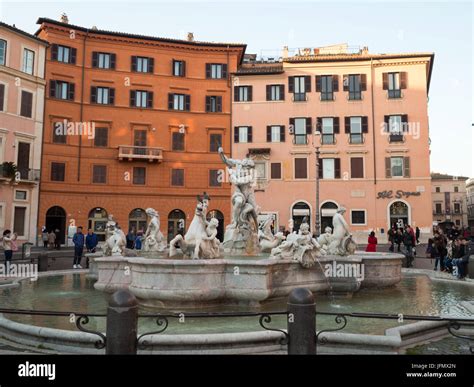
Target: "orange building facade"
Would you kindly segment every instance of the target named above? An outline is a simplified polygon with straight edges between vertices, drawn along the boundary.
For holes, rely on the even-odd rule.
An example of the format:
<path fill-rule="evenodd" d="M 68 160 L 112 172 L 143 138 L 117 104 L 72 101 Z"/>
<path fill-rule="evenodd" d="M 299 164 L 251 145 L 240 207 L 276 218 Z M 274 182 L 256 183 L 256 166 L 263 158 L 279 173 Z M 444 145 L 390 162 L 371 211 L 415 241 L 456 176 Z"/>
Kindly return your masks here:
<path fill-rule="evenodd" d="M 231 99 L 230 74 L 236 71 L 245 51 L 245 45 L 237 44 L 195 42 L 192 36 L 187 40 L 157 38 L 89 29 L 47 19 L 39 19 L 40 28 L 36 35 L 50 43 L 46 56 L 46 98 L 40 197 L 39 224 L 45 224 L 49 230 L 59 228 L 64 238 L 75 226 L 92 227 L 102 240 L 107 217 L 112 215 L 125 232 L 131 228 L 140 229 L 146 226 L 145 208 L 153 207 L 160 213 L 162 233 L 169 237 L 187 228 L 194 214 L 197 194 L 208 193 L 211 198 L 209 211 L 220 220 L 221 233 L 230 216 L 230 185 L 219 181 L 218 172 L 223 167 L 216 149 L 221 145 L 228 155 L 231 150 Z"/>

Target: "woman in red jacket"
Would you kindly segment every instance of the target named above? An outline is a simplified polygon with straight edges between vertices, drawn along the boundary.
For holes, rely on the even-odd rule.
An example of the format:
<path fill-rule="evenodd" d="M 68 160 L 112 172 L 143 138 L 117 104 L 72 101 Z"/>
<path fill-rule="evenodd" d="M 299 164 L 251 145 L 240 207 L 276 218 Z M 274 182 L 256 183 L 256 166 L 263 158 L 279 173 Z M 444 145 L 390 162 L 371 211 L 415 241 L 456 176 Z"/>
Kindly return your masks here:
<path fill-rule="evenodd" d="M 369 236 L 368 239 L 368 244 L 366 248 L 366 252 L 376 252 L 376 247 L 378 242 L 376 236 L 375 238 L 375 233 L 376 232 L 372 231 Z"/>

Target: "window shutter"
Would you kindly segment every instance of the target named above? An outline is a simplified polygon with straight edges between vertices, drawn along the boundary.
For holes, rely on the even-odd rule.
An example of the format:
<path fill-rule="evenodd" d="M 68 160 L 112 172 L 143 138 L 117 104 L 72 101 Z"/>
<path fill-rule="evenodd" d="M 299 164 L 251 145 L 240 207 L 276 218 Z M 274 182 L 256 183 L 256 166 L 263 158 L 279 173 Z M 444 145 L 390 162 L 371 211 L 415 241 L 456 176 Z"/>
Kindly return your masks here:
<path fill-rule="evenodd" d="M 55 92 L 56 90 L 56 81 L 54 80 L 50 80 L 50 97 L 53 97 L 54 98 L 56 94 Z"/>
<path fill-rule="evenodd" d="M 211 97 L 207 96 L 206 95 L 205 100 L 206 112 L 211 112 Z"/>
<path fill-rule="evenodd" d="M 148 61 L 148 69 L 147 69 L 149 73 L 153 73 L 154 71 L 154 58 L 149 58 Z"/>
<path fill-rule="evenodd" d="M 339 91 L 338 86 L 338 75 L 332 75 L 332 80 L 333 92 L 337 92 Z"/>
<path fill-rule="evenodd" d="M 273 86 L 269 85 L 266 85 L 266 100 L 269 101 L 271 100 L 271 87 Z"/>
<path fill-rule="evenodd" d="M 272 140 L 271 126 L 267 126 L 266 129 L 266 138 L 267 142 L 271 142 Z"/>
<path fill-rule="evenodd" d="M 316 79 L 316 92 L 321 92 L 321 76 L 318 76 L 317 74 Z"/>
<path fill-rule="evenodd" d="M 239 127 L 234 127 L 234 143 L 239 143 Z"/>
<path fill-rule="evenodd" d="M 130 92 L 130 106 L 132 107 L 136 106 L 136 91 L 132 90 Z"/>
<path fill-rule="evenodd" d="M 68 63 L 75 64 L 76 64 L 77 49 L 75 48 L 71 48 L 70 62 Z"/>
<path fill-rule="evenodd" d="M 368 133 L 368 118 L 367 116 L 363 116 L 361 119 L 362 123 L 362 132 L 364 133 Z"/>
<path fill-rule="evenodd" d="M 294 93 L 294 78 L 293 76 L 289 76 L 288 79 L 288 89 L 290 93 Z"/>
<path fill-rule="evenodd" d="M 248 129 L 247 141 L 250 143 L 251 143 L 253 139 L 252 126 L 249 126 Z"/>
<path fill-rule="evenodd" d="M 401 116 L 402 126 L 402 131 L 404 132 L 408 132 L 409 130 L 408 120 L 408 116 L 409 115 L 405 114 Z"/>
<path fill-rule="evenodd" d="M 388 90 L 388 75 L 390 74 L 386 73 L 381 74 L 383 75 L 383 90 Z"/>
<path fill-rule="evenodd" d="M 173 93 L 169 93 L 168 96 L 168 108 L 169 110 L 173 110 L 174 106 L 174 95 Z"/>
<path fill-rule="evenodd" d="M 400 88 L 402 89 L 406 89 L 407 87 L 407 72 L 400 72 Z"/>
<path fill-rule="evenodd" d="M 318 178 L 321 179 L 323 178 L 323 159 L 319 159 L 318 162 Z"/>
<path fill-rule="evenodd" d="M 222 98 L 223 97 L 219 96 L 215 98 L 217 98 L 216 104 L 216 108 L 217 112 L 222 112 Z"/>
<path fill-rule="evenodd" d="M 349 91 L 349 75 L 345 74 L 344 76 L 343 74 L 343 91 Z"/>
<path fill-rule="evenodd" d="M 340 130 L 339 117 L 334 117 L 333 120 L 333 129 L 335 134 L 339 134 L 340 132 Z"/>
<path fill-rule="evenodd" d="M 307 117 L 306 120 L 306 134 L 312 134 L 312 119 L 311 117 Z"/>
<path fill-rule="evenodd" d="M 138 71 L 137 70 L 137 56 L 132 56 L 131 59 L 131 70 L 134 72 Z"/>
<path fill-rule="evenodd" d="M 280 127 L 280 142 L 285 142 L 285 126 L 283 125 L 281 126 Z"/>
<path fill-rule="evenodd" d="M 5 90 L 5 86 L 2 84 L 0 84 L 0 111 L 3 111 L 4 109 L 4 104 Z"/>
<path fill-rule="evenodd" d="M 345 117 L 344 120 L 345 120 L 344 125 L 345 123 L 345 132 L 346 134 L 350 134 L 351 128 L 350 121 L 350 117 Z"/>
<path fill-rule="evenodd" d="M 322 132 L 322 117 L 317 117 L 316 120 L 316 129 L 317 131 Z"/>
<path fill-rule="evenodd" d="M 384 115 L 384 132 L 389 133 L 390 131 L 390 116 L 388 115 Z"/>
<path fill-rule="evenodd" d="M 351 169 L 351 178 L 363 178 L 363 158 L 361 157 L 352 157 L 351 159 L 350 157 Z"/>
<path fill-rule="evenodd" d="M 115 89 L 113 88 L 109 88 L 109 103 L 110 105 L 114 105 L 115 99 Z"/>
<path fill-rule="evenodd" d="M 98 54 L 97 52 L 93 52 L 92 55 L 92 67 L 97 67 L 98 65 Z"/>
<path fill-rule="evenodd" d="M 248 86 L 248 101 L 252 101 L 253 95 L 253 86 Z"/>
<path fill-rule="evenodd" d="M 391 159 L 390 157 L 386 157 L 385 160 L 385 174 L 386 178 L 391 178 Z"/>
<path fill-rule="evenodd" d="M 68 99 L 73 101 L 74 100 L 75 88 L 75 84 L 71 83 L 68 83 Z"/>
<path fill-rule="evenodd" d="M 367 87 L 367 79 L 366 74 L 360 74 L 360 87 L 361 91 L 366 91 Z"/>
<path fill-rule="evenodd" d="M 57 60 L 58 54 L 58 46 L 57 44 L 53 44 L 51 47 L 51 60 Z"/>
<path fill-rule="evenodd" d="M 234 102 L 238 102 L 239 100 L 239 86 L 234 86 Z"/>
<path fill-rule="evenodd" d="M 211 64 L 207 63 L 206 64 L 206 78 L 211 78 Z"/>
<path fill-rule="evenodd" d="M 149 91 L 147 91 L 147 108 L 152 108 L 153 106 L 153 92 Z"/>
<path fill-rule="evenodd" d="M 91 103 L 96 103 L 97 101 L 97 87 L 93 86 L 91 86 L 91 98 L 90 96 Z"/>
<path fill-rule="evenodd" d="M 404 161 L 403 159 L 404 165 L 404 177 L 409 178 L 410 176 L 410 158 L 408 157 L 404 157 Z"/>
<path fill-rule="evenodd" d="M 305 92 L 311 92 L 311 78 L 310 76 L 306 76 L 304 77 L 305 81 Z"/>
<path fill-rule="evenodd" d="M 285 100 L 285 86 L 283 85 L 278 86 L 280 87 L 280 98 L 281 100 Z"/>
<path fill-rule="evenodd" d="M 295 128 L 295 119 L 293 118 L 289 118 L 289 132 L 290 134 L 294 134 Z"/>
<path fill-rule="evenodd" d="M 191 95 L 185 95 L 185 109 L 186 111 L 190 111 Z"/>
<path fill-rule="evenodd" d="M 227 69 L 227 67 L 228 69 L 227 64 L 223 64 L 222 67 L 222 78 L 227 78 L 227 73 L 228 73 Z"/>
<path fill-rule="evenodd" d="M 186 62 L 184 61 L 182 61 L 181 72 L 180 76 L 181 75 L 183 77 L 187 76 L 186 75 Z"/>
<path fill-rule="evenodd" d="M 110 67 L 111 69 L 115 69 L 116 65 L 116 55 L 117 54 L 114 53 L 110 54 Z"/>
<path fill-rule="evenodd" d="M 339 179 L 340 177 L 341 179 L 341 167 L 340 158 L 335 158 L 334 160 L 335 170 L 335 178 Z"/>

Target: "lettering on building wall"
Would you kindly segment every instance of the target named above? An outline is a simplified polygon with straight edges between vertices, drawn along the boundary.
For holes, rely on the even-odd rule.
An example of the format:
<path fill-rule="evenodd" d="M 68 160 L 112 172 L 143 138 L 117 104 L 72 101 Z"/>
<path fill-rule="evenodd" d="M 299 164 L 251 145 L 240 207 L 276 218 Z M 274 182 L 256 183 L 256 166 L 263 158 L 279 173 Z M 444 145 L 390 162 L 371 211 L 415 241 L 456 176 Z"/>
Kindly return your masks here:
<path fill-rule="evenodd" d="M 411 196 L 420 196 L 422 192 L 412 192 L 408 191 L 398 190 L 394 192 L 393 190 L 386 190 L 377 193 L 377 199 L 388 199 L 395 198 L 399 199 L 404 198 L 408 198 Z"/>

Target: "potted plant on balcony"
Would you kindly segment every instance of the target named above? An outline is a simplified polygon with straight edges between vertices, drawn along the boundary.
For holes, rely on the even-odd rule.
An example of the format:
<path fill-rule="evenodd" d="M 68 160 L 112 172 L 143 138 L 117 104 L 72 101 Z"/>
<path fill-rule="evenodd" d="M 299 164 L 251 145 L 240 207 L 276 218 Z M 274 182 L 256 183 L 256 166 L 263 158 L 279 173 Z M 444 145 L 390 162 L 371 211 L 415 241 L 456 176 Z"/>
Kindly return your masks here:
<path fill-rule="evenodd" d="M 7 178 L 5 179 L 10 179 L 11 182 L 15 182 L 15 179 L 17 171 L 17 167 L 15 163 L 13 162 L 3 162 L 0 166 L 0 177 Z"/>

